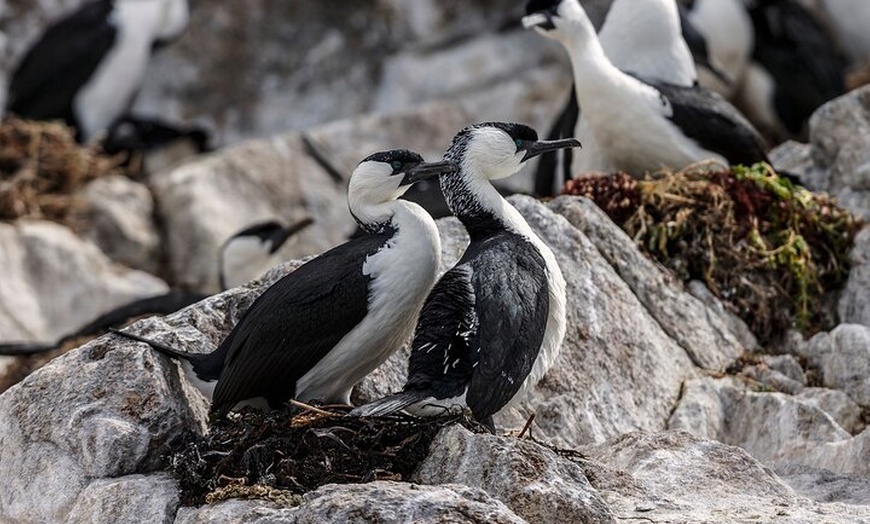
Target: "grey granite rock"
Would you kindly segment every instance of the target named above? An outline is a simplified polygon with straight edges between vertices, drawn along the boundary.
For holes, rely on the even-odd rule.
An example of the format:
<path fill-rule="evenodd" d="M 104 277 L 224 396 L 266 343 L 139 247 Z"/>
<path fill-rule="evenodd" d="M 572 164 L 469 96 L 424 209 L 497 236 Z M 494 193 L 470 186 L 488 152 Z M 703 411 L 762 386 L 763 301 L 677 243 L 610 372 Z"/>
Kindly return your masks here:
<path fill-rule="evenodd" d="M 530 522 L 614 523 L 615 519 L 610 510 L 586 478 L 583 469 L 578 465 L 535 443 L 514 438 L 473 434 L 458 425 L 443 430 L 432 444 L 428 456 L 415 474 L 415 481 L 427 484 L 459 483 L 480 488 L 503 502 L 518 515 Z"/>

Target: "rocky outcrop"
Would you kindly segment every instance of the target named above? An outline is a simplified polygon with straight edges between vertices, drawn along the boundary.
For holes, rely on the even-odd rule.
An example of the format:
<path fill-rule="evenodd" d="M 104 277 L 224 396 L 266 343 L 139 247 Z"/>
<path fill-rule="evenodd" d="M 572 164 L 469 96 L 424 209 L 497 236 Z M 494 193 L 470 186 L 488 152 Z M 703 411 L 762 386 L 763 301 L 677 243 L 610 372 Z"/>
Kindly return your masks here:
<path fill-rule="evenodd" d="M 77 329 L 105 311 L 138 298 L 164 293 L 168 289 L 165 283 L 157 277 L 113 263 L 96 245 L 77 236 L 65 227 L 51 222 L 22 220 L 12 224 L 0 223 L 0 265 L 3 269 L 3 275 L 0 279 L 0 341 L 39 341 L 50 342 Z"/>
<path fill-rule="evenodd" d="M 569 284 L 569 325 L 566 343 L 554 368 L 529 396 L 496 420 L 502 430 L 521 428 L 533 412 L 536 417 L 530 433 L 539 439 L 580 449 L 584 455 L 560 454 L 527 441 L 471 433 L 455 427 L 440 434 L 414 480 L 429 487 L 386 482 L 356 486 L 323 487 L 307 495 L 297 510 L 268 503 L 228 501 L 208 507 L 177 510 L 178 522 L 236 521 L 310 522 L 338 518 L 371 518 L 394 523 L 410 517 L 432 522 L 447 515 L 468 514 L 470 520 L 611 522 L 633 516 L 702 520 L 718 513 L 737 517 L 755 506 L 761 522 L 771 521 L 784 510 L 801 523 L 824 511 L 835 523 L 842 515 L 867 509 L 811 503 L 799 497 L 757 460 L 780 464 L 792 461 L 850 479 L 866 473 L 869 430 L 853 437 L 821 408 L 786 394 L 749 391 L 743 381 L 706 378 L 690 358 L 687 340 L 719 340 L 721 327 L 701 302 L 687 300 L 679 286 L 670 282 L 668 295 L 697 309 L 697 339 L 674 340 L 666 328 L 668 319 L 649 312 L 663 303 L 643 300 L 620 275 L 621 259 L 631 259 L 631 241 L 600 221 L 600 213 L 578 198 L 563 198 L 546 205 L 528 197 L 512 197 L 512 202 L 553 249 Z M 157 522 L 175 519 L 178 495 L 171 480 L 152 473 L 165 446 L 184 429 L 203 428 L 205 403 L 169 361 L 141 345 L 106 335 L 58 359 L 0 396 L 0 482 L 15 487 L 0 494 L 0 518 L 47 522 L 91 516 L 121 522 L 148 507 Z M 217 295 L 164 319 L 150 318 L 128 328 L 190 351 L 211 351 L 263 288 L 299 266 L 297 261 L 277 268 L 250 284 Z M 364 399 L 400 388 L 404 372 L 403 356 L 397 355 L 358 387 L 354 398 Z M 460 256 L 468 239 L 455 219 L 440 220 L 445 269 Z M 768 367 L 800 385 L 793 358 L 771 358 Z M 634 280 L 667 283 L 656 266 L 634 268 Z M 599 224 L 595 235 L 589 237 L 572 224 Z M 661 432 L 667 428 L 688 428 L 699 436 Z M 711 439 L 739 445 L 751 453 L 723 445 Z M 675 479 L 661 486 L 662 478 Z"/>

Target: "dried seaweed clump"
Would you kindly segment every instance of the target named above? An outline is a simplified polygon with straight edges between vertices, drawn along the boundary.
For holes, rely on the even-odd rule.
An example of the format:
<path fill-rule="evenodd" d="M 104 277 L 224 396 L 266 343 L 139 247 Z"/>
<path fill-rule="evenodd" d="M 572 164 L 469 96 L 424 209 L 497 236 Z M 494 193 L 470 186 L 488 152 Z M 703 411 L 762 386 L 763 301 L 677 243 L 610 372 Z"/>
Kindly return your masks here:
<path fill-rule="evenodd" d="M 677 172 L 659 172 L 631 185 L 623 174 L 570 181 L 564 193 L 584 195 L 592 199 L 651 255 L 684 280 L 700 279 L 743 318 L 764 344 L 778 337 L 794 324 L 807 334 L 832 327 L 834 315 L 821 299 L 826 293 L 840 288 L 848 273 L 848 253 L 860 224 L 850 213 L 838 207 L 830 196 L 810 192 L 777 175 L 767 164 L 728 169 L 705 162 Z"/>
<path fill-rule="evenodd" d="M 95 148 L 80 145 L 75 140 L 72 129 L 60 122 L 40 122 L 10 118 L 0 122 L 0 220 L 11 220 L 22 217 L 46 219 L 68 224 L 75 221 L 82 206 L 75 196 L 76 192 L 88 182 L 96 178 L 118 172 L 116 160 L 100 154 Z"/>
<path fill-rule="evenodd" d="M 298 495 L 329 483 L 356 483 L 377 480 L 407 480 L 427 455 L 430 444 L 440 429 L 452 423 L 461 423 L 480 432 L 480 428 L 463 416 L 428 419 L 400 416 L 365 418 L 307 412 L 294 415 L 276 411 L 269 413 L 246 408 L 215 424 L 206 436 L 188 433 L 168 456 L 168 468 L 180 482 L 182 503 L 190 505 L 216 501 L 231 497 L 262 498 L 288 503 L 298 499 Z"/>

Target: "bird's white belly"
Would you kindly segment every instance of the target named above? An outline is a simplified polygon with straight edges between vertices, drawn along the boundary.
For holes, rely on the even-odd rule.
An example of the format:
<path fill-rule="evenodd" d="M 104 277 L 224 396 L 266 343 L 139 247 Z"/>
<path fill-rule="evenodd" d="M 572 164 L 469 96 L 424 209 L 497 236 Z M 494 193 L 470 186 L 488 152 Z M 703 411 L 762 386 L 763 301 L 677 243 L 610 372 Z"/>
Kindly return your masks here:
<path fill-rule="evenodd" d="M 88 141 L 94 138 L 97 133 L 103 131 L 127 110 L 142 81 L 150 54 L 150 42 L 142 35 L 120 29 L 117 43 L 100 64 L 94 74 L 75 99 L 74 107 L 84 140 Z"/>
<path fill-rule="evenodd" d="M 658 100 L 653 105 L 645 100 L 625 100 L 625 104 L 617 104 L 600 108 L 589 116 L 599 147 L 609 159 L 613 167 L 635 176 L 641 176 L 648 172 L 654 172 L 666 167 L 677 170 L 695 162 L 712 158 L 726 163 L 723 157 L 701 148 L 695 141 L 684 136 L 676 126 L 664 116 L 665 110 Z"/>
<path fill-rule="evenodd" d="M 369 285 L 368 314 L 340 342 L 297 382 L 296 398 L 303 401 L 316 399 L 349 404 L 352 387 L 382 363 L 411 336 L 424 301 L 434 285 L 440 260 L 440 242 L 434 222 L 428 217 L 428 221 L 408 226 L 377 253 L 368 257 L 362 271 L 373 278 Z"/>

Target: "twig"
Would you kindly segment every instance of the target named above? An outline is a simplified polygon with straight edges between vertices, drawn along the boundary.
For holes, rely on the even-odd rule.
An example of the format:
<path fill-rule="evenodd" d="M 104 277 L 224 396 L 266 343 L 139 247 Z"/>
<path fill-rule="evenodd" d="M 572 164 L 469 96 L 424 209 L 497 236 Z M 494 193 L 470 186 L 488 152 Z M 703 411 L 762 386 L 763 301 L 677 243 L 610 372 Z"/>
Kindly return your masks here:
<path fill-rule="evenodd" d="M 288 402 L 293 405 L 302 409 L 325 415 L 336 416 L 336 414 L 332 412 L 321 409 L 299 401 L 291 398 Z"/>
<path fill-rule="evenodd" d="M 529 435 L 531 438 L 531 425 L 536 417 L 535 413 L 531 413 L 526 423 L 519 434 L 517 438 L 522 439 L 526 432 L 529 431 Z"/>

